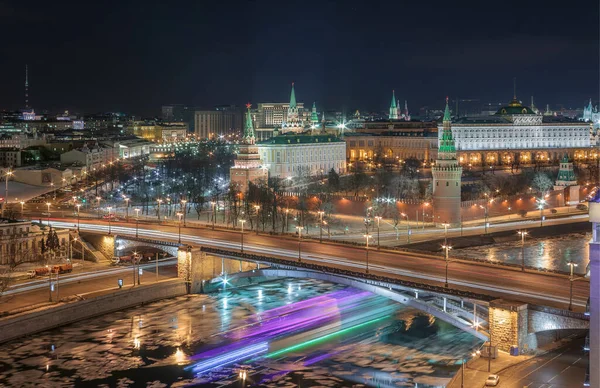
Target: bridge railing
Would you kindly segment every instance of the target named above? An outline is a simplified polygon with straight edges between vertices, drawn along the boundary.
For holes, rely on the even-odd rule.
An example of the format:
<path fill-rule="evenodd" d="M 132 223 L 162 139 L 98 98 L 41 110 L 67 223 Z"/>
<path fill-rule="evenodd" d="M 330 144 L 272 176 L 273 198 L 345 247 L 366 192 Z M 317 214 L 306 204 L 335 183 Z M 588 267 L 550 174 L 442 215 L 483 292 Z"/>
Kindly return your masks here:
<path fill-rule="evenodd" d="M 397 286 L 435 293 L 455 296 L 462 298 L 467 298 L 484 301 L 488 302 L 497 298 L 488 295 L 422 283 L 360 272 L 345 269 L 341 269 L 312 263 L 300 262 L 279 258 L 269 256 L 259 255 L 203 246 L 200 251 L 211 254 L 227 256 L 236 259 L 248 261 L 267 263 L 274 267 L 286 267 L 290 269 L 296 269 L 300 268 L 320 272 L 357 279 L 361 279 L 366 282 L 387 283 L 387 287 Z"/>
<path fill-rule="evenodd" d="M 569 318 L 584 320 L 589 320 L 590 317 L 584 313 L 565 310 L 551 307 L 535 305 L 529 304 L 527 309 L 537 311 Z"/>

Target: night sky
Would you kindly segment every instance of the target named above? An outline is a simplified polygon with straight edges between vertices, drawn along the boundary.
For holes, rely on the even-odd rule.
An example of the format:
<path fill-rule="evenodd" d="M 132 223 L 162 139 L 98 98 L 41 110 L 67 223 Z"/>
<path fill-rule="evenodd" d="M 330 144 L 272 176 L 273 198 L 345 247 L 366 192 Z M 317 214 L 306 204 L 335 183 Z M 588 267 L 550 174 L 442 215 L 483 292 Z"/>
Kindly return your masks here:
<path fill-rule="evenodd" d="M 162 104 L 180 103 L 198 106 L 288 101 L 290 82 L 295 81 L 298 100 L 309 104 L 316 100 L 319 108 L 352 110 L 387 110 L 392 88 L 400 100 L 407 99 L 412 112 L 424 105 L 441 106 L 446 95 L 452 98 L 479 98 L 486 102 L 508 102 L 513 94 L 513 77 L 517 77 L 517 96 L 527 102 L 533 94 L 538 106 L 561 104 L 570 107 L 581 107 L 589 97 L 597 100 L 599 92 L 598 1 L 557 2 L 521 1 L 329 1 L 125 1 L 94 2 L 0 1 L 3 44 L 0 65 L 0 109 L 15 109 L 23 107 L 24 64 L 28 62 L 30 70 L 30 103 L 37 111 L 69 109 L 74 112 L 120 111 L 140 115 L 158 115 Z"/>

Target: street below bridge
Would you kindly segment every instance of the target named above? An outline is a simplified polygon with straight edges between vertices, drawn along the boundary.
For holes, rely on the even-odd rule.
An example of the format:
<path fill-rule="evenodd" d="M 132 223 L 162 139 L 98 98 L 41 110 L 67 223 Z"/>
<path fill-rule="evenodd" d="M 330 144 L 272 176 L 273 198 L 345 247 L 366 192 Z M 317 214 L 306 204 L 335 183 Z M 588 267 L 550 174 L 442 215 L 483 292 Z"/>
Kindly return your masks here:
<path fill-rule="evenodd" d="M 448 268 L 448 277 L 449 287 L 495 297 L 567 309 L 569 302 L 569 280 L 567 276 L 528 271 L 524 272 L 507 267 L 484 265 L 459 260 L 450 262 Z M 362 248 L 338 244 L 321 243 L 313 240 L 299 242 L 297 238 L 257 234 L 253 232 L 244 234 L 244 252 L 283 258 L 297 261 L 299 245 L 303 261 L 326 265 L 336 268 L 366 271 L 366 250 Z M 431 255 L 369 249 L 369 265 L 370 273 L 439 286 L 444 284 L 446 263 L 443 258 Z M 237 250 L 241 249 L 241 234 L 236 231 L 231 231 L 191 228 L 181 228 L 181 241 L 185 244 Z M 139 228 L 139 237 L 163 241 L 174 242 L 178 240 L 178 227 L 163 225 L 144 225 Z M 573 303 L 575 311 L 583 311 L 589 295 L 589 281 L 579 278 L 573 284 Z M 135 236 L 135 225 L 124 223 L 112 222 L 113 234 Z M 81 221 L 81 230 L 107 233 L 107 224 L 103 222 L 91 222 Z M 58 227 L 72 227 L 73 220 L 51 220 L 52 224 Z"/>

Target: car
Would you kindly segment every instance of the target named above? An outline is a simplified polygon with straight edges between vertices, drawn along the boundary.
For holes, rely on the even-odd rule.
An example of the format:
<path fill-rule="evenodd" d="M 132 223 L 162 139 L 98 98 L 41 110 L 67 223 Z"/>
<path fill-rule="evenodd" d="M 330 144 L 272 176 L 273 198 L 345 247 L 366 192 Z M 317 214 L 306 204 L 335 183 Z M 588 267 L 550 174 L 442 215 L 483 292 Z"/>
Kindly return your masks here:
<path fill-rule="evenodd" d="M 495 374 L 492 374 L 488 376 L 485 383 L 485 386 L 496 386 L 498 385 L 500 380 L 500 376 Z"/>

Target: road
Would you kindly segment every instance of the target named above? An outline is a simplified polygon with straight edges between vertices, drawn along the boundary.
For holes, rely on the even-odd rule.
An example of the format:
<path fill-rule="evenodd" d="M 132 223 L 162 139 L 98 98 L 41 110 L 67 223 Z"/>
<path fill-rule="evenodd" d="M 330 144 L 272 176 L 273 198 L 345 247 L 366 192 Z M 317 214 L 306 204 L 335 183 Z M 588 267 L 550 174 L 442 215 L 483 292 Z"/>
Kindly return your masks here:
<path fill-rule="evenodd" d="M 494 267 L 458 261 L 450 263 L 448 269 L 449 285 L 454 288 L 483 293 L 500 298 L 517 300 L 530 303 L 566 308 L 569 302 L 569 280 L 566 276 L 550 275 L 533 272 L 522 272 L 504 267 Z M 372 273 L 395 277 L 407 280 L 418 280 L 424 283 L 443 286 L 445 269 L 445 261 L 439 257 L 412 253 L 371 250 L 369 256 L 369 266 Z M 345 269 L 364 270 L 366 257 L 364 248 L 351 247 L 335 244 L 321 244 L 316 241 L 302 241 L 301 248 L 303 260 Z M 290 237 L 259 235 L 252 233 L 244 233 L 244 251 L 293 259 L 298 257 L 298 239 Z M 240 232 L 189 228 L 182 228 L 181 240 L 184 244 L 240 250 Z M 158 225 L 144 225 L 139 231 L 139 236 L 173 242 L 178 240 L 177 228 L 172 226 Z M 589 295 L 589 283 L 585 280 L 573 282 L 574 305 L 578 311 L 582 311 Z M 135 235 L 135 226 L 116 221 L 112 226 L 113 234 Z M 101 221 L 89 222 L 82 221 L 80 229 L 105 233 L 107 229 L 106 223 Z M 52 224 L 58 227 L 72 227 L 74 220 L 51 220 Z"/>
<path fill-rule="evenodd" d="M 580 338 L 571 342 L 566 346 L 550 352 L 499 373 L 501 379 L 500 388 L 535 388 L 568 387 L 582 387 L 585 377 L 586 370 L 589 363 L 589 359 L 587 354 L 583 350 L 584 339 Z"/>
<path fill-rule="evenodd" d="M 59 282 L 59 298 L 63 298 L 74 295 L 83 295 L 93 293 L 97 295 L 107 292 L 113 292 L 119 289 L 117 281 L 123 279 L 123 287 L 127 288 L 133 286 L 133 267 L 124 267 L 120 270 L 90 272 L 70 275 L 61 275 Z M 0 298 L 0 311 L 9 311 L 49 301 L 49 290 L 48 279 L 46 278 L 18 284 L 8 292 Z M 159 267 L 158 281 L 176 277 L 176 268 L 174 260 L 170 260 Z M 140 283 L 144 284 L 157 281 L 154 264 L 147 264 L 143 270 Z M 56 292 L 52 299 L 56 301 Z"/>

